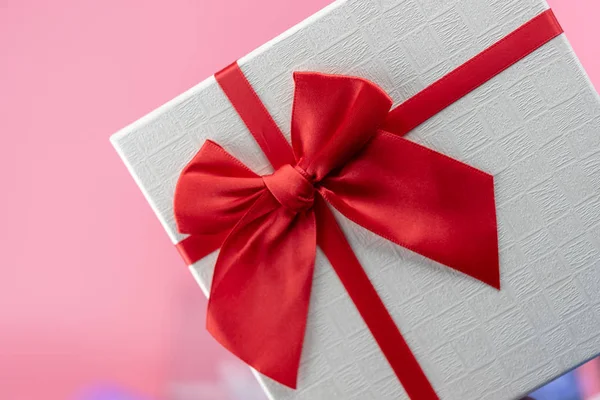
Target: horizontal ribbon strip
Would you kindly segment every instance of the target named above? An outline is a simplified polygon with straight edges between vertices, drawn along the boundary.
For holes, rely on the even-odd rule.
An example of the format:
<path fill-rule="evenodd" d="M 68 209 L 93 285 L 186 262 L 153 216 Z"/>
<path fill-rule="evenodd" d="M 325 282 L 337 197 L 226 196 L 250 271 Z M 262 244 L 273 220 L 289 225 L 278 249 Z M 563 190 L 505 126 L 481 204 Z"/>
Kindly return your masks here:
<path fill-rule="evenodd" d="M 400 105 L 390 112 L 383 129 L 401 135 L 406 134 L 444 109 L 541 47 L 548 42 L 563 33 L 563 31 L 552 10 L 549 9 L 526 23 L 522 26 L 471 59 Z"/>

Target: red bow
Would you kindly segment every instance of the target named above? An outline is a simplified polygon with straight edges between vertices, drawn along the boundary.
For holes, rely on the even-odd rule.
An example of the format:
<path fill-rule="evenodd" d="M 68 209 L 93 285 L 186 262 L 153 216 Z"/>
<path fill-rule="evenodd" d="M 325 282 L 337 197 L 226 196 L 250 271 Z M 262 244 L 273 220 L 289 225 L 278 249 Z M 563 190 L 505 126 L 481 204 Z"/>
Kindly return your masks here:
<path fill-rule="evenodd" d="M 314 73 L 294 73 L 296 84 L 291 131 L 294 160 L 289 160 L 270 175 L 260 177 L 215 143 L 208 140 L 181 174 L 175 194 L 175 215 L 180 232 L 195 235 L 227 236 L 221 248 L 214 272 L 208 310 L 208 329 L 225 347 L 262 373 L 284 384 L 295 388 L 307 317 L 317 243 L 317 232 L 323 222 L 317 206 L 324 199 L 346 217 L 365 228 L 397 244 L 498 288 L 499 270 L 493 176 L 381 129 L 392 105 L 391 99 L 376 85 L 363 79 Z"/>

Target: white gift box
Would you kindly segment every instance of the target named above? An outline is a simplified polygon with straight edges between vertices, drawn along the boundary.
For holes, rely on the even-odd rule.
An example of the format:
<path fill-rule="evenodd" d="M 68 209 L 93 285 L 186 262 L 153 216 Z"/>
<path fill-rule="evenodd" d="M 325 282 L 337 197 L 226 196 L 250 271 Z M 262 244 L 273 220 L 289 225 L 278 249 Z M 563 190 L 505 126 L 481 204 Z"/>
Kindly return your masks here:
<path fill-rule="evenodd" d="M 340 223 L 358 257 L 441 399 L 512 399 L 526 393 L 600 353 L 600 100 L 563 34 L 412 131 L 407 138 L 495 175 L 502 291 L 498 291 L 378 237 L 338 215 Z M 378 83 L 398 105 L 548 8 L 544 0 L 340 0 L 238 61 L 241 68 L 288 139 L 293 91 L 292 71 L 303 70 L 361 76 Z M 272 172 L 267 160 L 212 76 L 110 138 L 174 244 L 185 238 L 176 231 L 172 202 L 178 175 L 207 138 L 214 140 L 260 175 Z M 318 252 L 308 322 L 297 391 L 292 390 L 256 373 L 269 398 L 277 400 L 395 400 L 408 398 L 327 260 Z M 189 267 L 204 292 L 208 293 L 217 252 Z"/>

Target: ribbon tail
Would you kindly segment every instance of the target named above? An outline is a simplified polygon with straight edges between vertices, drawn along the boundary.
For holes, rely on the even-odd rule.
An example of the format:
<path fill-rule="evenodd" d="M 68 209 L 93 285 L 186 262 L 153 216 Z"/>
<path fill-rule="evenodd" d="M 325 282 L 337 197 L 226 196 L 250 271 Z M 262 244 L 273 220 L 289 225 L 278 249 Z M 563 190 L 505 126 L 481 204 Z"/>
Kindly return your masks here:
<path fill-rule="evenodd" d="M 216 265 L 211 288 L 208 310 L 207 329 L 222 345 L 259 372 L 291 388 L 296 388 L 309 304 L 316 251 L 316 224 L 313 210 L 295 213 L 280 205 L 269 191 L 265 191 L 234 228 L 223 244 Z"/>
<path fill-rule="evenodd" d="M 377 234 L 426 257 L 466 274 L 499 289 L 500 285 L 497 227 L 494 194 L 493 176 L 451 158 L 385 131 L 379 131 L 360 154 L 338 172 L 324 181 L 320 192 L 332 205 L 348 218 Z"/>

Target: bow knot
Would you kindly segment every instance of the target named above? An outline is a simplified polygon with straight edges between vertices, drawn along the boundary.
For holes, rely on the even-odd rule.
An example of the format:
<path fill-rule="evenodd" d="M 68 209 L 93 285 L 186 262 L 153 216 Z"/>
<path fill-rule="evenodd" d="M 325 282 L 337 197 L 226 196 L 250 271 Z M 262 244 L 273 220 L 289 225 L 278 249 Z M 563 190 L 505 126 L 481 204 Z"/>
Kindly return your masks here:
<path fill-rule="evenodd" d="M 312 207 L 314 200 L 314 194 L 315 190 L 310 178 L 306 172 L 298 166 L 294 166 L 287 164 L 279 168 L 275 173 L 263 177 L 263 181 L 266 187 L 281 205 L 295 212 L 299 212 L 307 210 Z"/>

